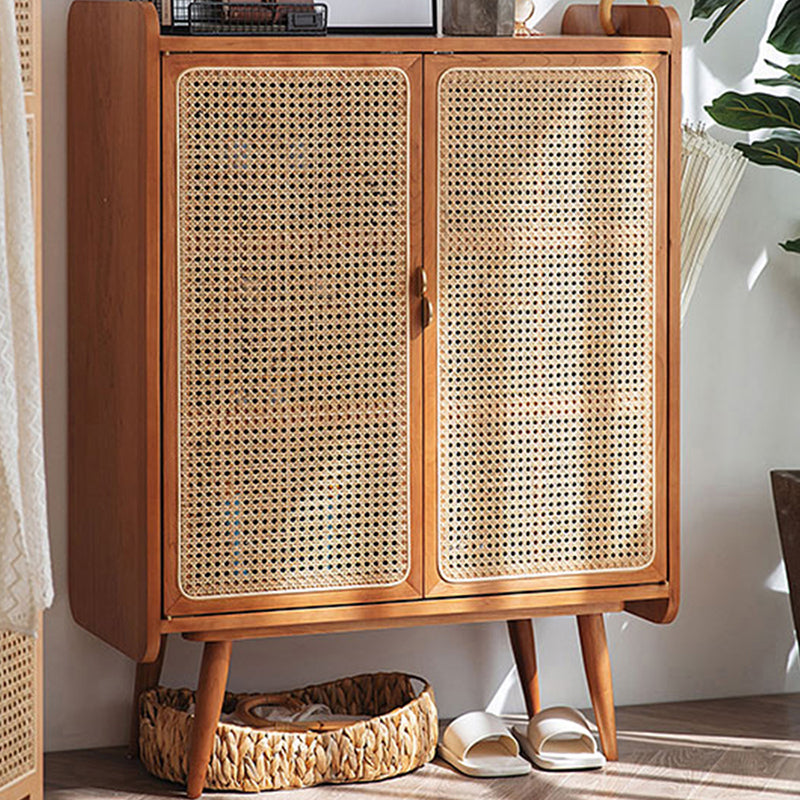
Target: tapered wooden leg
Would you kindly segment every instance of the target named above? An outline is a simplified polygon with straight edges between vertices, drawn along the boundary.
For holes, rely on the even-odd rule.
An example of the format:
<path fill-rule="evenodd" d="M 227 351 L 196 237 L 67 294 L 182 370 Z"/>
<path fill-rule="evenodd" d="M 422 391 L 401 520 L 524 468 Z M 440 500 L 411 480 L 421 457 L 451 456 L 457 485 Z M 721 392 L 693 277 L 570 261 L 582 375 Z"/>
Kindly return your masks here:
<path fill-rule="evenodd" d="M 585 673 L 599 732 L 601 747 L 608 760 L 615 762 L 618 758 L 618 754 L 612 678 L 604 621 L 602 613 L 577 616 Z"/>
<path fill-rule="evenodd" d="M 508 629 L 518 673 L 522 688 L 528 714 L 531 717 L 540 711 L 541 707 L 533 625 L 532 620 L 528 619 L 508 621 Z"/>
<path fill-rule="evenodd" d="M 145 691 L 157 686 L 160 679 L 166 647 L 167 635 L 162 635 L 160 648 L 156 660 L 150 663 L 137 663 L 135 676 L 128 755 L 129 758 L 137 758 L 139 754 L 139 697 Z"/>
<path fill-rule="evenodd" d="M 187 788 L 187 795 L 190 799 L 199 797 L 203 791 L 215 733 L 222 708 L 227 680 L 232 644 L 231 641 L 205 642 L 196 697 L 194 720 L 190 737 Z"/>

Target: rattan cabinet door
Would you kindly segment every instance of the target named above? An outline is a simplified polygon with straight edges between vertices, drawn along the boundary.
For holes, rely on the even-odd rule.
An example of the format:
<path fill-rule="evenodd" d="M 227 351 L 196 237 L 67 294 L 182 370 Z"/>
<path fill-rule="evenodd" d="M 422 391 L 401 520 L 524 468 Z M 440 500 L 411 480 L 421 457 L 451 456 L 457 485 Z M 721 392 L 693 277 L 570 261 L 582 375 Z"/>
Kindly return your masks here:
<path fill-rule="evenodd" d="M 414 265 L 420 264 L 421 58 L 408 56 L 181 56 L 164 59 L 164 291 L 165 613 L 184 614 L 419 598 L 422 585 L 421 524 L 421 337 L 418 300 L 409 290 Z"/>
<path fill-rule="evenodd" d="M 10 788 L 28 776 L 32 776 L 40 766 L 40 746 L 37 741 L 39 734 L 41 711 L 39 676 L 39 646 L 36 638 L 9 631 L 0 631 L 0 685 L 2 689 L 2 701 L 0 705 L 0 797 L 7 798 L 26 797 L 31 790 L 31 786 L 21 787 L 19 793 Z M 41 775 L 37 783 L 41 793 Z"/>
<path fill-rule="evenodd" d="M 24 91 L 28 93 L 36 91 L 37 87 L 36 77 L 34 73 L 37 65 L 37 60 L 35 56 L 36 40 L 36 25 L 38 21 L 38 9 L 31 0 L 14 0 L 14 5 L 17 39 L 19 51 L 19 61 L 21 69 Z"/>
<path fill-rule="evenodd" d="M 449 595 L 646 583 L 666 578 L 666 277 L 667 63 L 661 55 L 594 56 L 430 57 L 426 62 L 426 141 L 436 142 L 426 153 L 426 258 L 435 317 L 425 334 L 426 394 L 426 595 Z"/>

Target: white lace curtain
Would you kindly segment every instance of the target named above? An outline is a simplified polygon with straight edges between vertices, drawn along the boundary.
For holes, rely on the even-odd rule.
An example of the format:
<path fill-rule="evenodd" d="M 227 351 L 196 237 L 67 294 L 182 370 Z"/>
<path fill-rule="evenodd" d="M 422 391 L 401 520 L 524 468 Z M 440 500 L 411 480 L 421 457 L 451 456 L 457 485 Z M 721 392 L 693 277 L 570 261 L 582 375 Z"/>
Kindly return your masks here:
<path fill-rule="evenodd" d="M 35 635 L 39 612 L 51 604 L 53 593 L 47 526 L 43 450 L 41 386 L 35 286 L 35 235 L 22 78 L 16 40 L 16 25 L 13 0 L 0 0 L 0 629 Z"/>

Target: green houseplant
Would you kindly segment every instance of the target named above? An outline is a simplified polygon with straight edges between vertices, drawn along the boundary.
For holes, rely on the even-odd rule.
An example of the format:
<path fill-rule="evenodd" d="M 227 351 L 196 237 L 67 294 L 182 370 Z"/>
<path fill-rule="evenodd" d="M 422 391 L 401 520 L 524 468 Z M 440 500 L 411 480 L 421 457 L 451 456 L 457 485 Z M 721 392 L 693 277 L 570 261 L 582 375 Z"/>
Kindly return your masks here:
<path fill-rule="evenodd" d="M 759 165 L 776 166 L 800 173 L 800 102 L 788 93 L 773 91 L 786 88 L 800 91 L 800 63 L 780 64 L 767 59 L 766 64 L 776 72 L 770 77 L 756 79 L 757 84 L 774 90 L 744 94 L 729 91 L 716 98 L 706 109 L 712 118 L 722 126 L 743 131 L 765 130 L 772 132 L 762 139 L 751 143 L 741 142 L 735 146 L 751 161 Z M 800 0 L 788 0 L 783 7 L 769 36 L 768 43 L 783 54 L 794 55 L 800 54 Z M 706 43 L 746 0 L 695 0 L 691 18 L 709 19 L 716 14 L 704 38 Z M 800 237 L 780 243 L 784 250 L 800 254 Z"/>
<path fill-rule="evenodd" d="M 741 142 L 735 146 L 753 163 L 800 172 L 800 102 L 782 89 L 800 90 L 800 63 L 780 64 L 767 59 L 766 64 L 778 73 L 771 77 L 756 79 L 756 83 L 774 90 L 747 94 L 727 91 L 705 108 L 714 120 L 725 127 L 743 131 L 766 130 L 771 132 L 766 138 L 750 143 Z M 800 638 L 800 470 L 771 470 L 771 483 L 796 635 Z M 768 38 L 768 43 L 783 54 L 800 55 L 800 0 L 788 0 L 783 7 Z M 695 0 L 691 17 L 708 19 L 717 13 L 704 38 L 707 42 L 746 0 Z M 800 237 L 780 243 L 786 251 L 800 253 Z"/>

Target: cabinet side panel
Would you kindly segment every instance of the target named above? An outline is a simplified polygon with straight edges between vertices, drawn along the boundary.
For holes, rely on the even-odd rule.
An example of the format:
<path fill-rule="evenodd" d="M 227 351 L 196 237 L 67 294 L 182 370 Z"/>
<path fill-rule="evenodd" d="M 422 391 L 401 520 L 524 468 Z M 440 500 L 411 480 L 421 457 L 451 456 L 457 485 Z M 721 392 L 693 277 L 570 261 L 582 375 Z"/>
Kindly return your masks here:
<path fill-rule="evenodd" d="M 77 622 L 136 660 L 152 660 L 158 649 L 160 558 L 159 290 L 158 31 L 155 8 L 141 3 L 81 2 L 72 5 L 69 22 L 68 98 L 69 258 L 69 567 L 71 607 Z"/>
<path fill-rule="evenodd" d="M 642 600 L 626 603 L 626 610 L 635 615 L 656 623 L 668 623 L 676 618 L 680 597 L 680 333 L 680 280 L 681 262 L 680 243 L 681 221 L 680 217 L 682 117 L 681 84 L 681 29 L 677 12 L 672 7 L 665 10 L 671 25 L 672 48 L 669 58 L 669 159 L 668 178 L 664 187 L 667 194 L 669 251 L 668 261 L 669 306 L 668 313 L 669 346 L 667 363 L 668 375 L 668 409 L 667 444 L 668 474 L 667 496 L 669 549 L 668 568 L 669 597 L 661 600 Z"/>
<path fill-rule="evenodd" d="M 674 9 L 657 6 L 616 5 L 612 8 L 612 21 L 620 36 L 607 38 L 609 42 L 636 36 L 675 38 L 679 31 L 674 14 Z M 581 5 L 571 5 L 566 9 L 562 22 L 562 33 L 569 36 L 606 36 L 601 24 L 597 5 Z M 680 47 L 679 41 L 677 50 L 679 53 Z"/>

